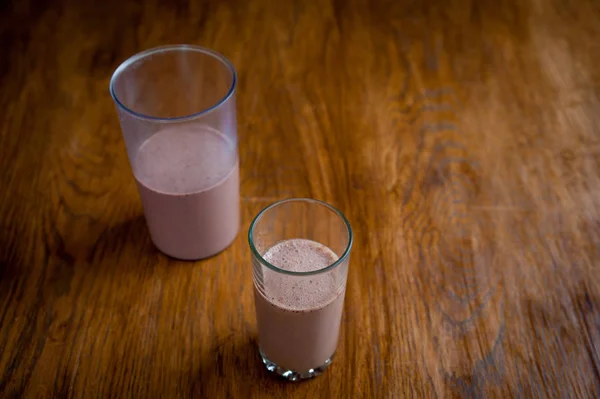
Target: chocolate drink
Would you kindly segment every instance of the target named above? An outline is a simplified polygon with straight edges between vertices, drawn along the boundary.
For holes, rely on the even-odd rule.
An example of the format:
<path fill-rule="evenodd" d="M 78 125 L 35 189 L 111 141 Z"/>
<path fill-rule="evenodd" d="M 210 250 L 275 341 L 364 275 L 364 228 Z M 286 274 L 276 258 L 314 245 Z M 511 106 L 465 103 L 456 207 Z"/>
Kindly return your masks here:
<path fill-rule="evenodd" d="M 153 242 L 163 253 L 176 258 L 188 260 L 205 258 L 222 251 L 235 239 L 239 228 L 239 170 L 236 147 L 222 133 L 203 125 L 164 129 L 153 135 L 140 146 L 133 167 L 147 223 Z"/>
<path fill-rule="evenodd" d="M 276 272 L 263 266 L 264 293 L 255 285 L 255 298 L 260 347 L 264 355 L 272 362 L 285 369 L 303 373 L 323 365 L 334 355 L 337 345 L 344 298 L 345 286 L 339 286 L 332 271 L 308 276 L 291 276 Z M 314 241 L 303 239 L 291 239 L 279 243 L 270 248 L 263 256 L 265 260 L 281 269 L 302 272 L 319 270 L 333 263 L 339 258 L 331 249 Z"/>

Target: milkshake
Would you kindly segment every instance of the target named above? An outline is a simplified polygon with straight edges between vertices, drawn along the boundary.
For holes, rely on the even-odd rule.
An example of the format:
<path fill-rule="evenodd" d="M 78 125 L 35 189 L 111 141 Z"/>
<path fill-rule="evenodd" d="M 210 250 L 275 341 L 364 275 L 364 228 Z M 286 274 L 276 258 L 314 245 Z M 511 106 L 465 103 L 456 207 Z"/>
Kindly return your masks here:
<path fill-rule="evenodd" d="M 184 125 L 164 129 L 151 136 L 139 147 L 132 165 L 150 234 L 156 247 L 164 253 L 175 258 L 190 260 L 209 257 L 225 249 L 236 237 L 239 227 L 239 170 L 236 146 L 220 132 L 205 125 Z"/>
<path fill-rule="evenodd" d="M 255 275 L 254 295 L 255 299 L 260 348 L 263 356 L 282 369 L 291 370 L 300 374 L 312 374 L 312 370 L 328 364 L 337 347 L 345 290 L 345 280 L 341 283 L 335 269 L 317 274 L 300 276 L 281 273 L 260 265 L 262 278 Z M 282 270 L 296 272 L 309 272 L 323 269 L 337 261 L 338 257 L 331 249 L 314 241 L 303 239 L 288 239 L 280 242 L 269 248 L 263 255 L 263 259 Z"/>

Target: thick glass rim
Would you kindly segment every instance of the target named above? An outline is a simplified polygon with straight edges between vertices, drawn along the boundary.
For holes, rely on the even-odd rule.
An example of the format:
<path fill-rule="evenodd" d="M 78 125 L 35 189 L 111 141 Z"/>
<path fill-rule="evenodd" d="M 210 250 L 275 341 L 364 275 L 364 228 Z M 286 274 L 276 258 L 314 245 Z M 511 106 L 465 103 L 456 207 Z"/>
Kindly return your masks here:
<path fill-rule="evenodd" d="M 248 231 L 248 241 L 252 253 L 263 265 L 276 272 L 288 275 L 301 276 L 305 276 L 314 275 L 326 272 L 333 269 L 344 262 L 349 256 L 353 242 L 353 232 L 349 222 L 343 213 L 333 206 L 323 201 L 310 198 L 290 198 L 281 200 L 275 202 L 261 210 L 253 220 Z M 301 272 L 285 270 L 278 267 L 265 260 L 263 256 L 259 253 L 254 244 L 253 236 L 255 226 L 265 213 L 271 209 L 289 202 L 308 202 L 324 206 L 335 213 L 343 220 L 348 232 L 348 243 L 342 255 L 333 263 L 321 269 L 305 272 Z"/>
<path fill-rule="evenodd" d="M 234 94 L 237 84 L 237 73 L 232 63 L 223 55 L 211 49 L 202 46 L 182 44 L 176 45 L 168 45 L 151 48 L 133 55 L 120 64 L 113 73 L 109 84 L 111 96 L 118 107 L 133 116 L 140 119 L 152 121 L 175 122 L 191 120 L 207 114 L 214 110 L 227 101 Z M 173 52 L 184 52 L 184 51 L 201 53 L 214 58 L 221 62 L 232 74 L 232 82 L 230 87 L 224 97 L 208 108 L 199 111 L 188 115 L 173 117 L 157 117 L 140 113 L 133 110 L 124 105 L 115 93 L 115 84 L 118 77 L 134 63 L 142 59 L 158 53 Z"/>

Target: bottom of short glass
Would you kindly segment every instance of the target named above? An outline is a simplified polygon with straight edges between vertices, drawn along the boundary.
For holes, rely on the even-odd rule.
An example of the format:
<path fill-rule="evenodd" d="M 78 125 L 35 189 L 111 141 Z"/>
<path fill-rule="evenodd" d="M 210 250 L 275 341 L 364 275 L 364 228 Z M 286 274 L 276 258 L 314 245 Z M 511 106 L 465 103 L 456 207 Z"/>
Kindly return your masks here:
<path fill-rule="evenodd" d="M 308 379 L 316 377 L 324 373 L 325 370 L 332 362 L 334 355 L 329 358 L 321 365 L 315 368 L 310 369 L 305 371 L 299 371 L 286 369 L 279 366 L 267 358 L 261 348 L 259 348 L 260 355 L 263 363 L 268 371 L 277 375 L 289 381 L 296 381 Z"/>

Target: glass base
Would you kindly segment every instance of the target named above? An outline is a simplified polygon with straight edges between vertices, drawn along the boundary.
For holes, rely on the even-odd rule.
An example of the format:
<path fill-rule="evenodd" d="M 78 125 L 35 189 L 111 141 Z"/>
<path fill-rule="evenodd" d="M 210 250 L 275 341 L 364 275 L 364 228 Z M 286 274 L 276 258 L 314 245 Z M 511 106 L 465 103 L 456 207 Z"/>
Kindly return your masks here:
<path fill-rule="evenodd" d="M 316 377 L 322 374 L 325 370 L 332 362 L 333 356 L 326 360 L 324 364 L 315 368 L 309 369 L 308 371 L 300 372 L 292 370 L 282 368 L 267 358 L 261 349 L 259 348 L 260 355 L 263 363 L 268 371 L 273 373 L 289 381 L 296 381 L 308 379 Z"/>

